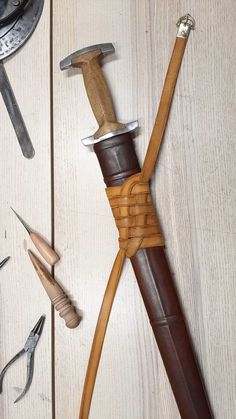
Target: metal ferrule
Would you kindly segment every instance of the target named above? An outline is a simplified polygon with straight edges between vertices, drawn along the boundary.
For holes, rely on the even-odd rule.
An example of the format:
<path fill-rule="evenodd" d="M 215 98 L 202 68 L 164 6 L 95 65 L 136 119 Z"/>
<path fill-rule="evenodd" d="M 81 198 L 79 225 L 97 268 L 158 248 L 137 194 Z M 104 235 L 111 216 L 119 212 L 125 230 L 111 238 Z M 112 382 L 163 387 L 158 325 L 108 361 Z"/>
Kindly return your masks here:
<path fill-rule="evenodd" d="M 180 38 L 188 38 L 190 31 L 195 29 L 195 21 L 193 17 L 189 14 L 186 14 L 186 15 L 180 18 L 176 24 L 179 29 L 178 28 L 177 37 Z"/>

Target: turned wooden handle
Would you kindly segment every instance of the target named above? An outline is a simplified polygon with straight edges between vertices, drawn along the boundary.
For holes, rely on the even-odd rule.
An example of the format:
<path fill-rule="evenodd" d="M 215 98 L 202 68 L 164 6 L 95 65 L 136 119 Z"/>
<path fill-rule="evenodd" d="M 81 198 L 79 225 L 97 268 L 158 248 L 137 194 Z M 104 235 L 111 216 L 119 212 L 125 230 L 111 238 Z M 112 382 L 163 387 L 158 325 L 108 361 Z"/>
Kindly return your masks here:
<path fill-rule="evenodd" d="M 41 236 L 34 232 L 32 232 L 31 231 L 30 236 L 35 246 L 43 258 L 52 266 L 58 262 L 60 258 L 59 256 L 50 246 Z"/>
<path fill-rule="evenodd" d="M 64 319 L 67 327 L 70 328 L 74 328 L 78 326 L 81 319 L 68 297 L 65 293 L 61 287 L 57 282 L 50 274 L 45 267 L 33 253 L 28 249 L 28 254 L 41 281 L 41 282 L 45 289 L 53 305 L 57 311 L 59 311 L 60 316 Z"/>
<path fill-rule="evenodd" d="M 98 138 L 108 133 L 124 128 L 124 124 L 118 123 L 116 119 L 111 96 L 105 79 L 102 72 L 99 61 L 102 54 L 100 49 L 95 51 L 89 52 L 73 60 L 73 67 L 81 67 L 83 75 L 85 86 L 90 103 L 94 114 L 99 126 L 99 128 L 95 134 L 95 138 Z"/>

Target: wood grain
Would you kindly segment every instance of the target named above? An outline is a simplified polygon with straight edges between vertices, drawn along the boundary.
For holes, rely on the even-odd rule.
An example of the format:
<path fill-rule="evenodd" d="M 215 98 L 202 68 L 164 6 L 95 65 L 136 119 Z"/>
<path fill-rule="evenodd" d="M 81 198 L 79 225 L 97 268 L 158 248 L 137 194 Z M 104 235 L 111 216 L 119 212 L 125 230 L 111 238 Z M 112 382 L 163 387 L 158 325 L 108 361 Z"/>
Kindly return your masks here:
<path fill-rule="evenodd" d="M 37 233 L 35 232 L 30 232 L 30 237 L 36 248 L 43 258 L 48 264 L 52 266 L 57 263 L 60 258 L 59 256 L 47 241 Z"/>
<path fill-rule="evenodd" d="M 101 70 L 101 65 L 100 63 L 103 57 L 102 47 L 82 55 L 80 55 L 76 58 L 72 60 L 72 66 L 76 68 L 81 68 L 87 93 L 93 113 L 98 123 L 99 128 L 94 135 L 97 138 L 101 137 L 111 132 L 124 128 L 124 124 L 117 122 L 110 93 L 105 79 Z"/>
<path fill-rule="evenodd" d="M 235 96 L 230 82 L 235 70 L 235 59 L 231 53 L 233 46 L 233 25 L 223 34 L 219 29 L 229 14 L 232 21 L 236 14 L 231 0 L 224 3 L 183 1 L 179 2 L 143 1 L 102 1 L 98 4 L 72 1 L 66 15 L 58 13 L 62 5 L 60 0 L 54 8 L 56 41 L 54 47 L 54 65 L 71 52 L 83 47 L 102 42 L 114 42 L 117 53 L 103 65 L 114 99 L 118 119 L 123 123 L 139 117 L 140 129 L 136 141 L 138 153 L 142 162 L 151 131 L 176 31 L 175 24 L 178 17 L 189 11 L 196 19 L 196 31 L 191 35 L 176 92 L 163 148 L 152 187 L 167 242 L 167 250 L 185 312 L 216 417 L 233 418 L 235 413 L 234 336 L 234 308 L 235 288 L 233 280 L 235 270 L 234 251 L 235 217 L 231 208 L 235 198 L 233 183 L 235 172 L 233 161 L 234 100 Z M 105 286 L 117 246 L 115 230 L 103 191 L 103 187 L 95 156 L 81 146 L 79 139 L 96 132 L 97 126 L 89 106 L 80 72 L 76 70 L 72 76 L 56 74 L 54 79 L 56 96 L 55 129 L 57 143 L 55 151 L 56 207 L 56 244 L 65 248 L 63 264 L 58 268 L 62 276 L 69 278 L 69 288 L 74 290 L 74 296 L 84 313 L 84 318 L 77 336 L 71 337 L 72 352 L 68 361 L 61 351 L 69 337 L 58 329 L 56 342 L 57 372 L 57 417 L 75 417 L 78 410 L 88 356 L 97 316 Z M 125 418 L 140 419 L 177 418 L 178 414 L 131 269 L 128 263 L 118 291 L 106 339 L 92 405 L 91 418 L 116 419 Z M 72 400 L 70 390 L 61 385 L 66 378 L 58 372 L 67 365 L 68 384 L 72 380 L 75 386 Z M 64 32 L 60 38 L 60 29 L 63 24 Z"/>
<path fill-rule="evenodd" d="M 11 258 L 5 267 L 0 271 L 0 370 L 24 345 L 30 331 L 43 313 L 47 316 L 42 336 L 36 349 L 33 382 L 28 392 L 18 404 L 13 403 L 24 387 L 26 382 L 26 356 L 23 357 L 10 368 L 5 377 L 3 385 L 3 392 L 0 396 L 0 419 L 29 419 L 33 417 L 40 419 L 51 419 L 51 307 L 39 282 L 35 279 L 31 265 L 24 247 L 32 247 L 32 243 L 27 233 L 22 227 L 11 210 L 10 206 L 17 208 L 29 222 L 33 221 L 34 227 L 50 240 L 51 232 L 51 220 L 50 207 L 51 203 L 50 168 L 50 98 L 48 65 L 49 59 L 49 5 L 45 4 L 42 17 L 32 37 L 22 49 L 5 63 L 6 69 L 35 149 L 35 156 L 32 160 L 28 160 L 23 157 L 1 97 L 0 104 L 1 137 L 0 146 L 0 165 L 1 187 L 0 212 L 0 259 L 10 254 Z"/>
<path fill-rule="evenodd" d="M 47 316 L 42 338 L 37 348 L 34 379 L 29 394 L 16 406 L 12 403 L 25 382 L 25 360 L 19 361 L 8 373 L 0 400 L 0 419 L 30 419 L 73 419 L 77 418 L 87 363 L 100 305 L 117 248 L 117 233 L 109 206 L 106 200 L 102 178 L 95 155 L 81 144 L 80 139 L 94 133 L 98 127 L 86 95 L 81 70 L 76 69 L 69 75 L 59 69 L 59 61 L 75 50 L 98 43 L 113 42 L 116 49 L 115 55 L 104 59 L 104 71 L 111 89 L 117 118 L 122 124 L 139 118 L 140 127 L 135 138 L 137 153 L 142 163 L 151 132 L 176 32 L 175 23 L 180 16 L 189 11 L 196 20 L 196 29 L 189 40 L 175 94 L 164 142 L 152 184 L 152 189 L 166 241 L 167 252 L 216 419 L 234 419 L 236 410 L 236 352 L 235 279 L 236 275 L 235 248 L 236 220 L 235 216 L 236 92 L 234 84 L 236 65 L 234 24 L 236 17 L 234 1 L 192 0 L 170 1 L 152 0 L 102 0 L 95 2 L 70 0 L 68 8 L 62 0 L 53 1 L 53 121 L 50 121 L 50 41 L 49 2 L 45 4 L 43 15 L 35 34 L 20 52 L 6 63 L 6 68 L 34 144 L 36 155 L 32 161 L 23 159 L 2 100 L 0 104 L 1 135 L 0 150 L 1 197 L 0 204 L 0 259 L 10 254 L 12 258 L 0 273 L 0 366 L 4 365 L 21 347 L 30 330 L 42 313 Z M 179 419 L 176 406 L 131 267 L 127 260 L 111 316 L 96 384 L 90 419 Z M 73 302 L 82 312 L 83 320 L 77 329 L 68 330 L 59 318 L 55 317 L 55 407 L 51 402 L 51 335 L 50 306 L 44 291 L 32 272 L 32 268 L 23 249 L 23 239 L 30 247 L 30 241 L 9 209 L 10 205 L 17 208 L 31 224 L 49 240 L 51 235 L 51 199 L 53 195 L 55 210 L 55 244 L 62 258 L 55 268 L 56 277 L 62 281 Z M 54 124 L 54 195 L 51 190 L 50 143 L 50 122 Z"/>

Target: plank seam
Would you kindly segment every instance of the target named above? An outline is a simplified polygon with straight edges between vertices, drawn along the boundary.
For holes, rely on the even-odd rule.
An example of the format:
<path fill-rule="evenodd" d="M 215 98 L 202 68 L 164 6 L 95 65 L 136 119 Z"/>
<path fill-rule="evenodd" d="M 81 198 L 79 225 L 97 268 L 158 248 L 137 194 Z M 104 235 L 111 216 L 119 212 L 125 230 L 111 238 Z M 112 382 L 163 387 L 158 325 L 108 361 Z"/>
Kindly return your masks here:
<path fill-rule="evenodd" d="M 49 21 L 50 27 L 49 32 L 50 30 L 50 45 L 49 49 L 50 53 L 49 61 L 50 83 L 50 134 L 51 174 L 51 241 L 52 247 L 54 250 L 55 242 L 55 188 L 54 165 L 54 107 L 53 70 L 53 11 L 54 5 L 53 0 L 50 0 L 50 16 Z M 55 321 L 54 308 L 55 307 L 51 306 L 51 363 L 51 388 L 52 410 L 52 419 L 56 419 L 56 405 L 55 382 Z M 53 279 L 55 275 L 55 270 L 53 266 L 51 271 Z"/>

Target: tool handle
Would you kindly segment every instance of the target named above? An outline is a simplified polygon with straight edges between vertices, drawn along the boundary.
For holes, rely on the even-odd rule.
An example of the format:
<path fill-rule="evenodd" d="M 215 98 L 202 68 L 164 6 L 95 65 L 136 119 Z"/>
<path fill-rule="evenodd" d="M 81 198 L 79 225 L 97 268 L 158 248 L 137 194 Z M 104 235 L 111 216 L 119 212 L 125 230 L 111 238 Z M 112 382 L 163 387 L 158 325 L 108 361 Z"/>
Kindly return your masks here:
<path fill-rule="evenodd" d="M 71 302 L 68 297 L 60 287 L 57 287 L 57 289 L 54 289 L 54 293 L 55 297 L 51 298 L 52 303 L 55 308 L 59 313 L 61 318 L 62 317 L 65 321 L 66 325 L 68 328 L 75 328 L 79 325 L 80 321 L 80 318 Z"/>
<path fill-rule="evenodd" d="M 75 307 L 72 304 L 68 297 L 65 293 L 61 287 L 51 275 L 47 272 L 48 273 L 40 277 L 42 283 L 55 309 L 59 312 L 60 316 L 65 320 L 65 323 L 68 328 L 75 328 L 79 325 L 80 321 L 80 317 L 76 311 Z"/>
<path fill-rule="evenodd" d="M 33 242 L 35 246 L 41 255 L 46 261 L 48 264 L 52 266 L 58 262 L 60 258 L 59 256 L 50 246 L 38 233 L 32 232 L 30 234 L 31 239 Z"/>
<path fill-rule="evenodd" d="M 5 375 L 9 367 L 24 354 L 25 354 L 25 351 L 26 350 L 22 349 L 8 362 L 1 372 L 0 377 L 0 394 L 2 393 L 3 381 Z"/>
<path fill-rule="evenodd" d="M 98 138 L 108 133 L 124 128 L 125 125 L 117 122 L 110 92 L 106 81 L 103 75 L 99 61 L 101 54 L 101 50 L 89 52 L 80 56 L 73 61 L 73 67 L 81 67 L 83 75 L 85 86 L 90 103 L 94 114 L 99 126 L 99 128 L 95 134 L 95 138 Z"/>
<path fill-rule="evenodd" d="M 68 297 L 65 293 L 62 288 L 58 283 L 47 270 L 43 264 L 39 260 L 29 249 L 28 253 L 31 260 L 40 279 L 43 286 L 56 310 L 59 311 L 60 315 L 65 321 L 67 328 L 74 328 L 78 326 L 81 319 Z"/>

